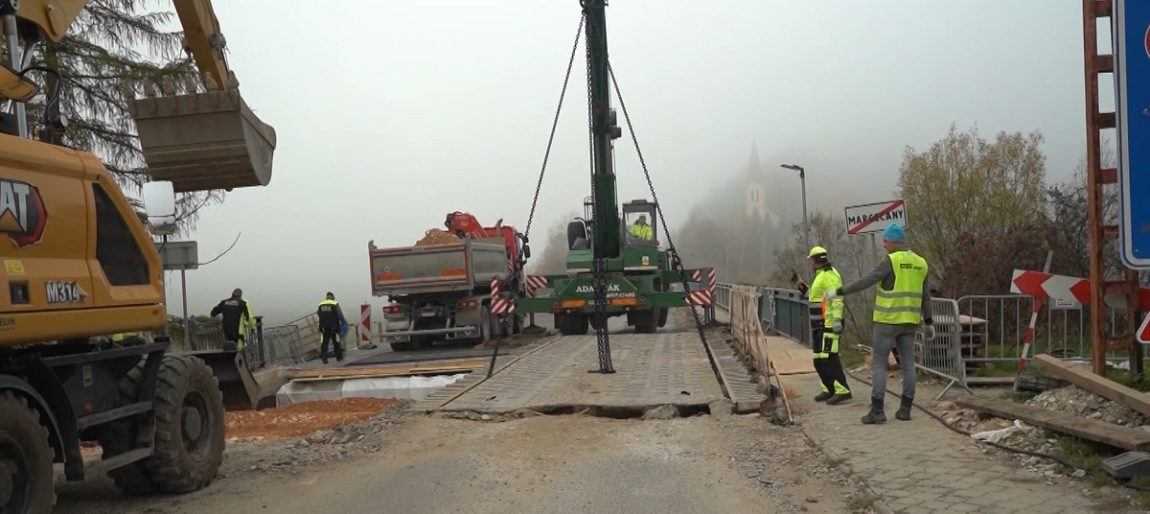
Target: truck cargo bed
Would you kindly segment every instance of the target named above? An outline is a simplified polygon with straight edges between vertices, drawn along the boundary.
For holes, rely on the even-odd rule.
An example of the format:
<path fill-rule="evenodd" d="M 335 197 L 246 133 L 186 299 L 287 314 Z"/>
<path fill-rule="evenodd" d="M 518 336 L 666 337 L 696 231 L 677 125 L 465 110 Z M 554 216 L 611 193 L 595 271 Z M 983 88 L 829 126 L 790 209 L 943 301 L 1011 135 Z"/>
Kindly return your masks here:
<path fill-rule="evenodd" d="M 508 271 L 508 260 L 505 245 L 497 239 L 492 241 L 467 239 L 455 244 L 382 248 L 369 247 L 373 292 L 374 296 L 399 296 L 404 295 L 472 291 L 506 275 Z"/>

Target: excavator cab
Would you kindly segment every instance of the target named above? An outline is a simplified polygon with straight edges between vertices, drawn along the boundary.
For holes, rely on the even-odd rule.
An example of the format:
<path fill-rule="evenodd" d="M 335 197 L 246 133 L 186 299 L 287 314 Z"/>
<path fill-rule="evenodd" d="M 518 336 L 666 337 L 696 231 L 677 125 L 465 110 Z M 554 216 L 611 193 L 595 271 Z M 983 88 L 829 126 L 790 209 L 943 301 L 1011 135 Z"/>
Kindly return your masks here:
<path fill-rule="evenodd" d="M 643 199 L 639 199 L 622 204 L 623 231 L 627 246 L 659 247 L 657 224 L 657 204 Z"/>

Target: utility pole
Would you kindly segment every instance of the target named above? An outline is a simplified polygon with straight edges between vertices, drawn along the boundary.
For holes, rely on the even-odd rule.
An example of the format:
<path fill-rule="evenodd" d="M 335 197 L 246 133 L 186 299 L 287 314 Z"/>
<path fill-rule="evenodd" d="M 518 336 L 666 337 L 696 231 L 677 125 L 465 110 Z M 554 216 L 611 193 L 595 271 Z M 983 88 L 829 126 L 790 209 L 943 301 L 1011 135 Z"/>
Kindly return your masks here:
<path fill-rule="evenodd" d="M 791 170 L 798 171 L 801 183 L 802 211 L 803 216 L 804 238 L 807 249 L 811 248 L 810 227 L 808 217 L 806 188 L 805 185 L 805 169 L 801 166 L 794 164 L 782 164 L 780 167 Z"/>

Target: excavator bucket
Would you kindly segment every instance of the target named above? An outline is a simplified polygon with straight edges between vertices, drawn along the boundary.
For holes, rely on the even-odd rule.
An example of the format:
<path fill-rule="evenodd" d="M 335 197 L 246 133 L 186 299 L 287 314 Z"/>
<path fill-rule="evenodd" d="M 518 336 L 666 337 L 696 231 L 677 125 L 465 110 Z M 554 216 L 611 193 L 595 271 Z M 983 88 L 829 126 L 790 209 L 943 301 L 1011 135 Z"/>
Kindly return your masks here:
<path fill-rule="evenodd" d="M 226 410 L 249 410 L 257 408 L 259 401 L 259 387 L 244 357 L 243 352 L 229 351 L 209 351 L 191 352 L 187 353 L 204 361 L 212 370 L 217 379 L 222 393 Z"/>
<path fill-rule="evenodd" d="M 149 173 L 154 180 L 172 181 L 175 192 L 185 192 L 267 185 L 270 181 L 276 137 L 274 128 L 262 122 L 247 106 L 236 89 L 195 94 L 138 99 L 133 102 L 132 110 Z"/>

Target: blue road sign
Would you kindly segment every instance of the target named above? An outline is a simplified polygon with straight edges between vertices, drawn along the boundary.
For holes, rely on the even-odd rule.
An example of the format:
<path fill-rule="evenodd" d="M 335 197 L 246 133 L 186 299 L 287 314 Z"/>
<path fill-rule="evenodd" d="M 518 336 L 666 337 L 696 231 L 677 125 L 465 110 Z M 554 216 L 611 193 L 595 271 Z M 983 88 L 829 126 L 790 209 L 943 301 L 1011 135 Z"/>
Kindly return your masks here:
<path fill-rule="evenodd" d="M 1115 79 L 1117 100 L 1117 122 L 1119 145 L 1119 171 L 1121 194 L 1121 257 L 1126 266 L 1137 269 L 1150 269 L 1150 2 L 1143 0 L 1114 0 Z"/>

